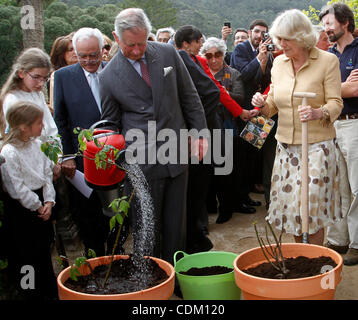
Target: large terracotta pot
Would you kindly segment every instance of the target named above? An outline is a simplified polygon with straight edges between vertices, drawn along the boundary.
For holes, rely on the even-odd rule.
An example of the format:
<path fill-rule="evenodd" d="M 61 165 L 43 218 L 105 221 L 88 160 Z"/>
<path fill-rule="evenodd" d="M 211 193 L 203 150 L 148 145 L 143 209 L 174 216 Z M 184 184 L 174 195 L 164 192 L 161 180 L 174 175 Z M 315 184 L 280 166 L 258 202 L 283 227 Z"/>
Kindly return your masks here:
<path fill-rule="evenodd" d="M 58 275 L 57 279 L 59 298 L 61 300 L 167 300 L 172 296 L 174 289 L 175 274 L 174 267 L 167 262 L 158 258 L 151 257 L 149 258 L 157 262 L 160 267 L 166 272 L 169 277 L 168 279 L 156 286 L 145 290 L 123 294 L 101 295 L 87 294 L 74 291 L 64 286 L 63 283 L 70 277 L 70 267 L 66 268 Z M 93 268 L 100 265 L 105 265 L 110 263 L 110 256 L 103 256 L 87 260 Z M 128 259 L 129 255 L 116 255 L 113 260 Z M 84 274 L 89 274 L 88 266 L 79 271 Z"/>
<path fill-rule="evenodd" d="M 258 265 L 267 261 L 264 256 L 260 247 L 255 248 L 244 252 L 237 257 L 234 262 L 235 280 L 237 285 L 241 288 L 243 299 L 248 300 L 320 300 L 327 300 L 334 299 L 335 290 L 341 280 L 342 266 L 343 259 L 340 254 L 328 248 L 316 245 L 297 243 L 284 243 L 282 246 L 282 252 L 285 258 L 290 258 L 300 256 L 311 258 L 322 256 L 326 256 L 330 257 L 337 263 L 336 267 L 326 273 L 315 276 L 298 279 L 271 279 L 256 277 L 245 273 L 241 271 Z"/>

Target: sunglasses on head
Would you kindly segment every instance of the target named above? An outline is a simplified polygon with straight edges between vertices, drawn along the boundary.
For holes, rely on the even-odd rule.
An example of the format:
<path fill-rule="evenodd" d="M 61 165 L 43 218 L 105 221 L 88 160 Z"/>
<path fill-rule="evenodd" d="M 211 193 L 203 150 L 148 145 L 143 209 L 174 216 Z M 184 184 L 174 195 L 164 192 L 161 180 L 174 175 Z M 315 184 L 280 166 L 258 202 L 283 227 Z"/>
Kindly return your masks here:
<path fill-rule="evenodd" d="M 111 48 L 112 47 L 108 44 L 106 44 L 102 47 L 106 50 L 110 50 Z"/>
<path fill-rule="evenodd" d="M 212 59 L 213 57 L 218 58 L 222 57 L 223 55 L 223 53 L 219 51 L 215 52 L 214 54 L 210 53 L 205 53 L 205 57 L 208 59 Z"/>

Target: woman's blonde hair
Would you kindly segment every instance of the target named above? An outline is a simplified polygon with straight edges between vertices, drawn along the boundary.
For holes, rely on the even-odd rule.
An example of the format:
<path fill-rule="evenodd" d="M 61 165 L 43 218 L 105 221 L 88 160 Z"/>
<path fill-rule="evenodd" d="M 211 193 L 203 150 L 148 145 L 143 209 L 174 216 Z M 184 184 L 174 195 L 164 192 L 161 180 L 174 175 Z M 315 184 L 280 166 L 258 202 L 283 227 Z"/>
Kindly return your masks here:
<path fill-rule="evenodd" d="M 17 58 L 15 62 L 12 66 L 12 69 L 10 74 L 2 88 L 0 94 L 0 131 L 2 136 L 4 136 L 5 129 L 6 125 L 5 120 L 5 116 L 3 110 L 3 102 L 6 96 L 9 92 L 17 90 L 21 88 L 22 79 L 19 76 L 19 72 L 20 70 L 28 72 L 35 68 L 45 68 L 49 70 L 49 73 L 52 69 L 51 61 L 49 55 L 42 50 L 38 48 L 28 48 L 23 51 Z"/>
<path fill-rule="evenodd" d="M 283 12 L 274 20 L 270 29 L 269 33 L 275 44 L 277 44 L 279 38 L 290 40 L 296 40 L 298 45 L 305 48 L 309 50 L 315 46 L 316 42 L 316 33 L 311 22 L 308 17 L 299 10 L 295 9 L 291 9 Z"/>
<path fill-rule="evenodd" d="M 8 143 L 17 144 L 21 142 L 21 138 L 22 132 L 20 126 L 24 125 L 26 126 L 30 126 L 38 119 L 43 116 L 43 112 L 41 108 L 35 104 L 31 102 L 27 101 L 18 101 L 11 106 L 7 112 L 6 119 L 9 124 L 10 129 L 8 133 L 4 136 L 3 146 Z"/>

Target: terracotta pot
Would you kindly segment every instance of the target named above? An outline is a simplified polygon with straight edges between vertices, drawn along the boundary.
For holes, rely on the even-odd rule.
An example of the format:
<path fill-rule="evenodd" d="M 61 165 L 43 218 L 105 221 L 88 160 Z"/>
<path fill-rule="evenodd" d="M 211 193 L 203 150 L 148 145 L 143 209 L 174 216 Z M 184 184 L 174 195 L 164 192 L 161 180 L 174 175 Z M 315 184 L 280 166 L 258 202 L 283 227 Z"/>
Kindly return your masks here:
<path fill-rule="evenodd" d="M 340 254 L 328 248 L 316 245 L 297 243 L 284 243 L 282 246 L 282 251 L 285 258 L 290 258 L 300 256 L 311 258 L 322 256 L 330 257 L 337 263 L 336 267 L 325 273 L 315 276 L 296 279 L 271 279 L 256 277 L 245 273 L 241 271 L 258 265 L 267 261 L 264 256 L 260 247 L 255 248 L 244 252 L 237 257 L 234 262 L 235 279 L 237 286 L 241 288 L 243 300 L 329 300 L 334 299 L 335 290 L 341 280 L 342 266 L 343 260 Z"/>
<path fill-rule="evenodd" d="M 70 276 L 70 267 L 66 268 L 58 275 L 57 279 L 59 298 L 61 300 L 168 300 L 173 294 L 174 288 L 175 274 L 174 267 L 167 262 L 158 258 L 150 257 L 149 258 L 157 262 L 160 267 L 166 272 L 169 277 L 168 279 L 156 286 L 151 288 L 135 292 L 120 294 L 105 295 L 87 294 L 74 291 L 64 286 L 63 284 Z M 105 265 L 110 263 L 110 256 L 103 256 L 87 260 L 93 268 L 100 265 Z M 128 259 L 129 255 L 116 255 L 113 260 Z M 84 267 L 79 270 L 83 274 L 89 274 L 89 270 L 88 267 Z"/>

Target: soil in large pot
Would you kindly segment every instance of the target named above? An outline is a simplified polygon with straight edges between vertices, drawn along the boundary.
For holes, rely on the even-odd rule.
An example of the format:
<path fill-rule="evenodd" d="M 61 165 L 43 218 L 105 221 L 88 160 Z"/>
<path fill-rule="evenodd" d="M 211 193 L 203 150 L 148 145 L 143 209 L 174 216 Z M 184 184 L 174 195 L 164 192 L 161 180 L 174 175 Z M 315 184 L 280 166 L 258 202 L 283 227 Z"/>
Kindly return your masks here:
<path fill-rule="evenodd" d="M 299 256 L 294 258 L 286 258 L 285 261 L 286 267 L 289 271 L 287 275 L 286 274 L 286 279 L 296 279 L 318 275 L 322 273 L 322 270 L 325 272 L 329 270 L 326 269 L 321 269 L 325 266 L 332 266 L 332 268 L 338 266 L 332 258 L 323 256 L 315 258 L 308 258 L 303 256 Z M 266 262 L 255 267 L 247 269 L 242 271 L 253 276 L 264 278 L 275 279 L 279 279 L 280 271 L 276 270 L 270 263 Z"/>
<path fill-rule="evenodd" d="M 78 277 L 78 281 L 75 281 L 69 278 L 65 281 L 64 285 L 70 289 L 81 293 L 105 295 L 110 294 L 118 294 L 129 293 L 147 289 L 155 286 L 165 281 L 168 277 L 165 271 L 153 260 L 149 258 L 142 258 L 130 256 L 128 259 L 122 259 L 113 261 L 111 272 L 105 288 L 102 288 L 108 265 L 97 266 L 94 270 L 95 277 L 100 287 L 98 288 L 94 279 L 94 276 L 90 274 L 88 275 Z"/>

